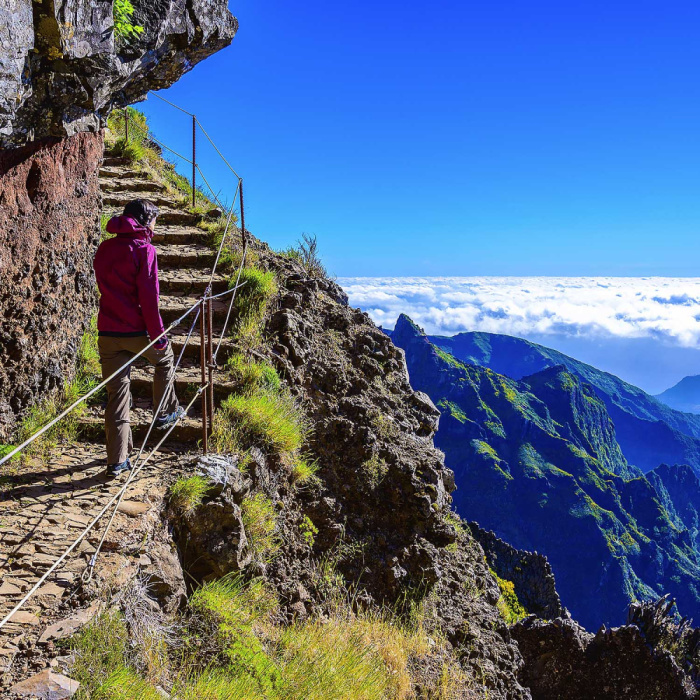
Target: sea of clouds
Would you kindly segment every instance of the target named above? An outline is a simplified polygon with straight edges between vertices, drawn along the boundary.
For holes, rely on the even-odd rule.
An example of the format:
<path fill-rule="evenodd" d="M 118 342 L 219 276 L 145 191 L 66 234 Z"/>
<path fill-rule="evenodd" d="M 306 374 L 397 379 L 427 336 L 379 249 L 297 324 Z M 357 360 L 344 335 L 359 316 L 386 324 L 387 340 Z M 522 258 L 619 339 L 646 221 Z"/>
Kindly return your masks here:
<path fill-rule="evenodd" d="M 352 305 L 367 311 L 376 323 L 392 329 L 399 314 L 406 313 L 429 334 L 452 335 L 459 332 L 477 330 L 527 337 L 564 336 L 609 339 L 649 338 L 668 344 L 688 348 L 698 346 L 700 338 L 700 278 L 635 278 L 479 277 L 392 277 L 381 278 L 345 277 L 338 280 L 348 294 Z"/>

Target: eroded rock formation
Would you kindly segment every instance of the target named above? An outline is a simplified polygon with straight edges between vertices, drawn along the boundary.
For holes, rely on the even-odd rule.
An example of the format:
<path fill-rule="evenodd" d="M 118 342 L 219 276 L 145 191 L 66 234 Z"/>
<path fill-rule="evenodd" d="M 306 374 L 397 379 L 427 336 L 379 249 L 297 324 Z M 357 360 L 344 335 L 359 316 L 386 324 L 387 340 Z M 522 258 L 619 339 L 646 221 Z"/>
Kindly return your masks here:
<path fill-rule="evenodd" d="M 98 171 L 103 149 L 101 134 L 83 133 L 67 139 L 34 144 L 0 154 L 0 442 L 8 440 L 17 417 L 39 397 L 62 385 L 66 371 L 74 367 L 80 334 L 91 314 L 95 302 L 92 257 L 100 236 L 99 215 L 101 198 L 98 179 Z"/>
<path fill-rule="evenodd" d="M 66 137 L 82 131 L 98 129 L 113 107 L 126 105 L 143 99 L 149 90 L 167 88 L 200 61 L 230 43 L 238 26 L 224 0 L 133 0 L 134 12 L 128 21 L 144 30 L 130 39 L 121 39 L 114 33 L 113 4 L 110 0 L 42 0 L 2 0 L 0 31 L 0 147 L 8 148 L 46 137 Z"/>

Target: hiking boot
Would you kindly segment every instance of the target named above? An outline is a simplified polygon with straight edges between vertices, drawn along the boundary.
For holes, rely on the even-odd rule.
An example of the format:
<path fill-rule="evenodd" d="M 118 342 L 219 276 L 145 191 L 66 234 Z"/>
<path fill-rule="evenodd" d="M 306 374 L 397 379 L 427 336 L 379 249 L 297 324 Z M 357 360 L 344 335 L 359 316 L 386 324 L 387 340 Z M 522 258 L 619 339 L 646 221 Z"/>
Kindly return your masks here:
<path fill-rule="evenodd" d="M 111 477 L 115 477 L 122 473 L 122 472 L 131 470 L 132 467 L 129 459 L 127 458 L 124 462 L 116 464 L 112 464 L 107 466 L 107 475 Z"/>
<path fill-rule="evenodd" d="M 178 406 L 178 408 L 170 414 L 164 416 L 157 419 L 155 424 L 156 428 L 160 430 L 164 430 L 170 427 L 185 414 L 185 410 L 182 406 Z"/>

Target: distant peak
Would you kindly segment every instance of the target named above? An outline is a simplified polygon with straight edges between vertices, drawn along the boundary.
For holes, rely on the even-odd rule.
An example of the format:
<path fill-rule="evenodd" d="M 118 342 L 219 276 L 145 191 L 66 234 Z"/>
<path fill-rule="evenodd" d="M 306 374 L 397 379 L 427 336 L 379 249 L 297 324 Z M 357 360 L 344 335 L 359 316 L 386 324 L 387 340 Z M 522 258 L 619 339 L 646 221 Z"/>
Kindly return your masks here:
<path fill-rule="evenodd" d="M 392 335 L 395 334 L 407 334 L 419 336 L 425 336 L 425 333 L 407 314 L 401 313 L 398 318 Z"/>

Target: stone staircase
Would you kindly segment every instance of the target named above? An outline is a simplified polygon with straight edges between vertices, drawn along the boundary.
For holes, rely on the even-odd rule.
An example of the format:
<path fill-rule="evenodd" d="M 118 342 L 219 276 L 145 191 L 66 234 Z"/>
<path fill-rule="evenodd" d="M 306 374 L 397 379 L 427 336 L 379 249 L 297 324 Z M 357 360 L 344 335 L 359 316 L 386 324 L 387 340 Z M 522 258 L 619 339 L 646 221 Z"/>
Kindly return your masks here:
<path fill-rule="evenodd" d="M 60 445 L 47 462 L 31 458 L 21 465 L 10 464 L 0 475 L 0 617 L 4 617 L 110 499 L 124 481 L 105 478 L 104 404 L 91 406 L 88 415 L 81 419 L 81 443 Z M 208 234 L 196 226 L 201 217 L 186 210 L 164 187 L 120 159 L 106 155 L 100 174 L 106 214 L 118 214 L 129 200 L 139 197 L 149 198 L 162 208 L 154 241 L 158 253 L 162 317 L 167 327 L 201 296 L 208 284 L 215 254 L 208 242 Z M 57 639 L 68 635 L 95 613 L 94 605 L 76 612 L 84 603 L 77 584 L 104 527 L 103 520 L 0 632 L 0 697 L 16 698 L 10 687 L 15 681 L 44 668 L 48 657 L 60 662 L 64 651 L 54 646 Z M 160 520 L 158 513 L 166 490 L 161 474 L 171 474 L 190 458 L 202 436 L 200 404 L 197 400 L 188 417 L 177 426 L 146 471 L 134 481 L 123 502 L 100 559 L 99 578 L 117 587 L 135 567 L 149 566 L 144 547 Z M 152 368 L 144 361 L 136 361 L 130 374 L 134 405 L 130 416 L 137 448 L 152 419 Z M 176 390 L 182 405 L 190 400 L 200 383 L 200 341 L 197 323 L 176 376 Z M 177 358 L 183 347 L 194 314 L 168 335 Z M 215 340 L 221 330 L 227 309 L 226 302 L 213 301 Z M 223 372 L 219 371 L 215 386 L 216 404 L 233 388 Z M 217 274 L 212 282 L 215 294 L 228 287 L 227 275 Z M 231 341 L 223 340 L 218 358 L 221 366 L 232 351 Z M 155 430 L 148 443 L 153 446 L 163 435 Z M 122 553 L 126 541 L 129 553 Z"/>
<path fill-rule="evenodd" d="M 121 158 L 107 155 L 100 171 L 104 213 L 110 215 L 120 214 L 126 203 L 135 198 L 148 198 L 161 208 L 153 241 L 157 250 L 161 291 L 160 307 L 164 325 L 169 326 L 200 298 L 209 282 L 216 253 L 209 243 L 209 234 L 196 226 L 203 216 L 189 212 L 162 184 L 149 179 L 147 174 L 135 169 Z M 146 434 L 152 418 L 152 369 L 145 360 L 137 360 L 131 370 L 131 389 L 134 403 L 131 414 L 131 422 L 135 443 Z M 175 382 L 178 398 L 183 405 L 192 398 L 201 381 L 199 361 L 200 353 L 199 323 L 197 324 L 185 351 Z M 202 438 L 200 405 L 197 400 L 186 418 L 182 420 L 170 436 L 173 442 L 194 444 Z M 82 421 L 83 434 L 88 440 L 104 441 L 104 404 L 91 407 L 89 414 Z M 192 314 L 168 335 L 177 359 L 184 345 L 194 314 Z M 214 342 L 217 342 L 227 311 L 228 297 L 213 301 Z M 223 372 L 219 371 L 214 390 L 216 404 L 233 388 Z M 228 286 L 228 276 L 217 272 L 212 283 L 213 293 L 225 291 Z M 231 342 L 225 339 L 217 358 L 219 366 L 225 363 L 232 350 Z M 159 439 L 160 433 L 155 430 L 149 442 L 153 444 Z"/>

